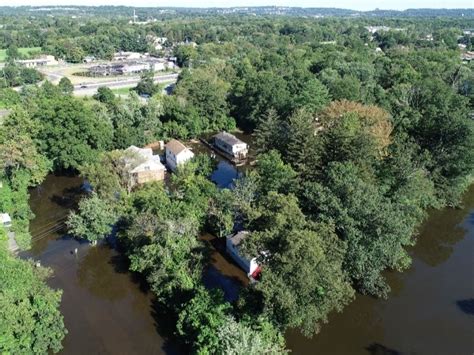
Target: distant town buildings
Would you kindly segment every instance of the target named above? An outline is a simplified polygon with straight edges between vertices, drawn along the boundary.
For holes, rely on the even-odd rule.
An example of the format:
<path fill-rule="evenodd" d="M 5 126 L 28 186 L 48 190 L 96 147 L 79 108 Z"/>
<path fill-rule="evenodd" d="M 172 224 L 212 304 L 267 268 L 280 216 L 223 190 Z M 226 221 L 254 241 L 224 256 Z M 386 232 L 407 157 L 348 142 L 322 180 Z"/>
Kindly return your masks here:
<path fill-rule="evenodd" d="M 474 60 L 474 51 L 467 51 L 461 54 L 461 60 L 464 62 L 471 62 L 469 61 Z"/>
<path fill-rule="evenodd" d="M 153 155 L 153 152 L 151 148 L 139 148 L 133 145 L 125 150 L 124 162 L 129 174 L 129 185 L 132 189 L 135 185 L 140 185 L 148 182 L 164 180 L 166 168 L 161 162 L 159 155 Z"/>
<path fill-rule="evenodd" d="M 149 57 L 148 56 L 148 54 L 144 54 L 136 52 L 127 52 L 122 51 L 114 53 L 113 57 L 113 61 L 128 61 L 141 59 Z"/>
<path fill-rule="evenodd" d="M 167 37 L 159 37 L 152 35 L 148 35 L 147 38 L 148 43 L 156 50 L 159 51 L 164 49 L 165 42 L 166 44 L 168 40 Z"/>
<path fill-rule="evenodd" d="M 181 165 L 185 163 L 194 157 L 194 153 L 189 149 L 182 143 L 175 139 L 170 140 L 165 146 L 165 155 L 166 163 L 168 167 L 171 171 L 175 171 Z"/>
<path fill-rule="evenodd" d="M 173 58 L 158 58 L 151 56 L 147 53 L 129 52 L 125 52 L 121 51 L 114 54 L 112 61 L 99 64 L 88 68 L 88 72 L 90 76 L 106 76 L 121 75 L 138 74 L 149 70 L 157 72 L 173 69 L 177 67 Z M 91 56 L 84 58 L 84 62 L 89 63 L 95 60 L 95 58 Z"/>
<path fill-rule="evenodd" d="M 137 74 L 145 72 L 150 70 L 155 72 L 168 70 L 169 69 L 174 69 L 176 66 L 174 62 L 168 61 L 164 59 L 152 58 L 147 58 L 146 60 L 134 61 L 123 62 L 119 63 L 113 62 L 105 64 L 101 64 L 88 68 L 89 76 L 103 76 L 124 75 Z"/>
<path fill-rule="evenodd" d="M 427 34 L 424 38 L 424 40 L 429 41 L 430 41 L 430 42 L 434 40 L 434 38 L 432 34 Z"/>
<path fill-rule="evenodd" d="M 387 26 L 366 26 L 365 29 L 372 34 L 374 34 L 378 32 L 389 31 L 391 28 Z"/>

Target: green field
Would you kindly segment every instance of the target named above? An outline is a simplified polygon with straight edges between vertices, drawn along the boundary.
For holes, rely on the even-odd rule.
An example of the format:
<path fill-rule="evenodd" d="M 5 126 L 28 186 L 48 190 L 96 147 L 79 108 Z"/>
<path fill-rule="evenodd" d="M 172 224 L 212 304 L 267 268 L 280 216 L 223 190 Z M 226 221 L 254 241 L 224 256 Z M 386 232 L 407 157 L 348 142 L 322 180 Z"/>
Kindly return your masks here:
<path fill-rule="evenodd" d="M 130 87 L 126 87 L 128 88 L 116 88 L 112 89 L 113 93 L 119 95 L 125 95 L 130 93 L 130 91 L 134 88 Z"/>
<path fill-rule="evenodd" d="M 36 52 L 40 52 L 41 51 L 41 47 L 24 47 L 22 48 L 18 48 L 20 54 L 25 55 L 31 54 Z M 6 49 L 0 49 L 0 62 L 4 62 L 6 59 Z"/>

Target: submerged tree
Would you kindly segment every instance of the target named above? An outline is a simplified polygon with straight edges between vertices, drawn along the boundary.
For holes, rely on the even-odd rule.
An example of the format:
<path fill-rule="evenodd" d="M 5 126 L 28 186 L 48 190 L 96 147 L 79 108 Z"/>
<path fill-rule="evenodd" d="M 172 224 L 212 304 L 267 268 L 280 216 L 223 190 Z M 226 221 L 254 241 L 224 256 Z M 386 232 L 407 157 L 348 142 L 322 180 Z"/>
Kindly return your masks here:
<path fill-rule="evenodd" d="M 90 197 L 83 199 L 79 204 L 78 212 L 71 212 L 66 223 L 69 229 L 69 232 L 78 237 L 83 238 L 89 241 L 94 242 L 102 239 L 111 233 L 113 224 L 116 220 L 116 217 L 111 205 L 107 201 L 100 199 L 94 192 Z"/>

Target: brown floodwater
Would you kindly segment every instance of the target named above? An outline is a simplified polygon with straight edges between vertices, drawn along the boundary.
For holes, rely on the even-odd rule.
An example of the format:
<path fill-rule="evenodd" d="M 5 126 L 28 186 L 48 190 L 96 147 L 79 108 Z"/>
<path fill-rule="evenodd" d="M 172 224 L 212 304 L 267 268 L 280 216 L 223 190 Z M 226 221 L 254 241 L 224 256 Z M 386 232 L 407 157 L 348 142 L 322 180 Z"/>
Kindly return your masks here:
<path fill-rule="evenodd" d="M 464 208 L 433 211 L 422 227 L 417 245 L 410 250 L 414 265 L 404 273 L 390 272 L 386 275 L 392 290 L 387 301 L 359 295 L 342 313 L 330 315 L 328 324 L 323 326 L 321 333 L 310 339 L 304 337 L 297 331 L 287 332 L 287 344 L 294 354 L 449 354 L 474 354 L 474 185 L 464 197 Z M 30 205 L 36 216 L 30 227 L 33 237 L 32 250 L 27 254 L 53 269 L 54 275 L 49 282 L 51 286 L 63 290 L 61 309 L 69 333 L 63 342 L 63 354 L 142 354 L 183 353 L 174 341 L 163 336 L 163 329 L 175 326 L 156 312 L 152 296 L 138 276 L 127 271 L 127 263 L 124 257 L 106 244 L 94 247 L 66 236 L 63 227 L 63 222 L 70 208 L 74 207 L 81 195 L 79 188 L 82 182 L 80 178 L 49 175 L 41 186 L 31 191 Z M 206 234 L 203 238 L 211 248 L 211 263 L 205 273 L 203 280 L 207 287 L 222 287 L 228 300 L 235 300 L 241 287 L 248 282 L 244 273 L 227 258 L 221 241 Z M 73 251 L 78 248 L 77 256 Z"/>
<path fill-rule="evenodd" d="M 49 175 L 41 186 L 31 191 L 30 204 L 35 217 L 30 226 L 33 237 L 32 249 L 27 255 L 41 261 L 42 266 L 51 267 L 54 273 L 49 282 L 50 286 L 63 290 L 61 309 L 68 333 L 64 340 L 62 354 L 151 354 L 176 353 L 175 346 L 159 335 L 159 327 L 166 324 L 166 319 L 158 320 L 153 307 L 153 298 L 136 275 L 128 272 L 125 258 L 106 244 L 94 247 L 66 236 L 62 223 L 70 208 L 74 207 L 79 197 L 82 180 L 76 177 L 69 177 Z M 73 252 L 77 247 L 77 255 Z"/>
<path fill-rule="evenodd" d="M 63 290 L 61 309 L 68 333 L 63 342 L 62 354 L 174 354 L 183 353 L 182 347 L 173 339 L 167 339 L 161 333 L 168 334 L 175 325 L 157 312 L 152 294 L 148 290 L 144 281 L 136 274 L 128 272 L 128 264 L 126 258 L 106 243 L 92 248 L 87 242 L 82 242 L 68 236 L 64 229 L 64 221 L 70 209 L 75 207 L 82 196 L 81 188 L 82 178 L 49 175 L 40 187 L 30 190 L 30 205 L 35 216 L 30 225 L 33 241 L 31 250 L 23 255 L 40 261 L 42 265 L 50 267 L 53 271 L 53 276 L 48 282 L 51 287 Z M 240 289 L 247 281 L 246 274 L 217 250 L 222 248 L 222 242 L 206 234 L 203 239 L 209 248 L 210 263 L 204 273 L 203 281 L 207 287 L 221 287 L 229 301 L 237 299 Z"/>
<path fill-rule="evenodd" d="M 288 347 L 296 354 L 344 354 L 365 355 L 369 354 L 470 355 L 474 354 L 474 184 L 464 196 L 464 207 L 460 209 L 446 209 L 438 211 L 432 211 L 420 230 L 417 245 L 410 250 L 413 261 L 412 267 L 403 273 L 393 272 L 385 273 L 392 290 L 387 300 L 382 300 L 360 295 L 340 313 L 331 315 L 319 334 L 310 339 L 304 337 L 297 331 L 288 332 L 286 338 Z"/>

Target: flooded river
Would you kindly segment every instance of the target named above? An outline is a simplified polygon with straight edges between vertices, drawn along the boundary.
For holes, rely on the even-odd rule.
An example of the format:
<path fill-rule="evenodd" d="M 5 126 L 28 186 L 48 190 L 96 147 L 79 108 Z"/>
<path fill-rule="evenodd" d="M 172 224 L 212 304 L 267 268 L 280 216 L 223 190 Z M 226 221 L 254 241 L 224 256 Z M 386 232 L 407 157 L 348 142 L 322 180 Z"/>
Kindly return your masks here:
<path fill-rule="evenodd" d="M 329 323 L 323 326 L 320 334 L 310 339 L 305 338 L 296 331 L 287 333 L 287 344 L 294 354 L 338 354 L 365 355 L 370 354 L 391 355 L 402 354 L 435 355 L 472 355 L 474 351 L 474 184 L 464 197 L 464 208 L 433 211 L 420 230 L 418 243 L 411 251 L 413 266 L 404 273 L 391 272 L 386 275 L 392 290 L 387 301 L 359 295 L 342 313 L 329 316 Z"/>
<path fill-rule="evenodd" d="M 287 345 L 296 354 L 472 354 L 474 334 L 474 187 L 465 195 L 465 209 L 434 211 L 421 229 L 418 245 L 412 249 L 413 267 L 404 273 L 387 273 L 392 290 L 388 300 L 376 300 L 370 297 L 360 296 L 340 314 L 332 315 L 320 334 L 312 339 L 306 339 L 296 331 L 287 333 Z M 126 260 L 108 245 L 93 247 L 65 236 L 61 226 L 68 211 L 77 202 L 81 180 L 74 177 L 61 177 L 50 175 L 40 187 L 31 191 L 30 205 L 36 216 L 30 226 L 34 237 L 32 250 L 28 254 L 54 270 L 50 285 L 64 290 L 61 308 L 69 334 L 65 337 L 63 354 L 144 354 L 181 353 L 175 343 L 162 336 L 162 329 L 168 325 L 166 319 L 160 319 L 154 310 L 152 297 L 138 277 L 128 272 Z M 234 299 L 239 291 L 239 285 L 245 283 L 245 275 L 222 254 L 214 251 L 211 256 L 212 262 L 203 279 L 207 286 L 224 286 L 227 299 Z M 223 247 L 211 240 L 211 244 L 218 250 Z M 77 256 L 72 252 L 78 247 Z"/>
<path fill-rule="evenodd" d="M 34 239 L 31 254 L 36 259 L 41 260 L 42 265 L 53 268 L 54 275 L 49 282 L 51 286 L 63 290 L 61 309 L 69 333 L 63 342 L 64 349 L 61 354 L 159 354 L 165 351 L 173 353 L 172 349 L 157 331 L 158 320 L 154 317 L 152 297 L 136 276 L 128 272 L 126 261 L 116 251 L 105 245 L 90 247 L 88 243 L 81 243 L 65 236 L 61 226 L 64 218 L 79 196 L 80 179 L 72 177 L 60 177 L 49 175 L 40 187 L 31 191 L 30 205 L 36 217 L 32 222 L 30 228 Z M 72 252 L 78 247 L 77 256 Z"/>
<path fill-rule="evenodd" d="M 92 247 L 87 242 L 80 242 L 66 235 L 63 223 L 70 209 L 76 205 L 81 196 L 80 187 L 83 181 L 76 177 L 69 177 L 49 175 L 41 186 L 31 191 L 30 205 L 36 217 L 29 226 L 33 237 L 32 248 L 25 256 L 40 260 L 42 265 L 53 268 L 54 275 L 49 281 L 50 286 L 63 290 L 61 309 L 69 333 L 63 342 L 64 349 L 61 354 L 176 354 L 181 353 L 177 344 L 160 335 L 163 329 L 175 327 L 166 320 L 157 314 L 151 294 L 139 276 L 128 272 L 127 259 L 106 244 Z M 223 248 L 221 241 L 207 235 L 202 238 L 209 245 L 211 262 L 204 274 L 204 283 L 209 287 L 222 287 L 228 300 L 236 300 L 241 286 L 248 282 L 245 273 L 229 261 L 228 257 L 216 251 Z M 77 254 L 73 253 L 77 247 Z"/>

